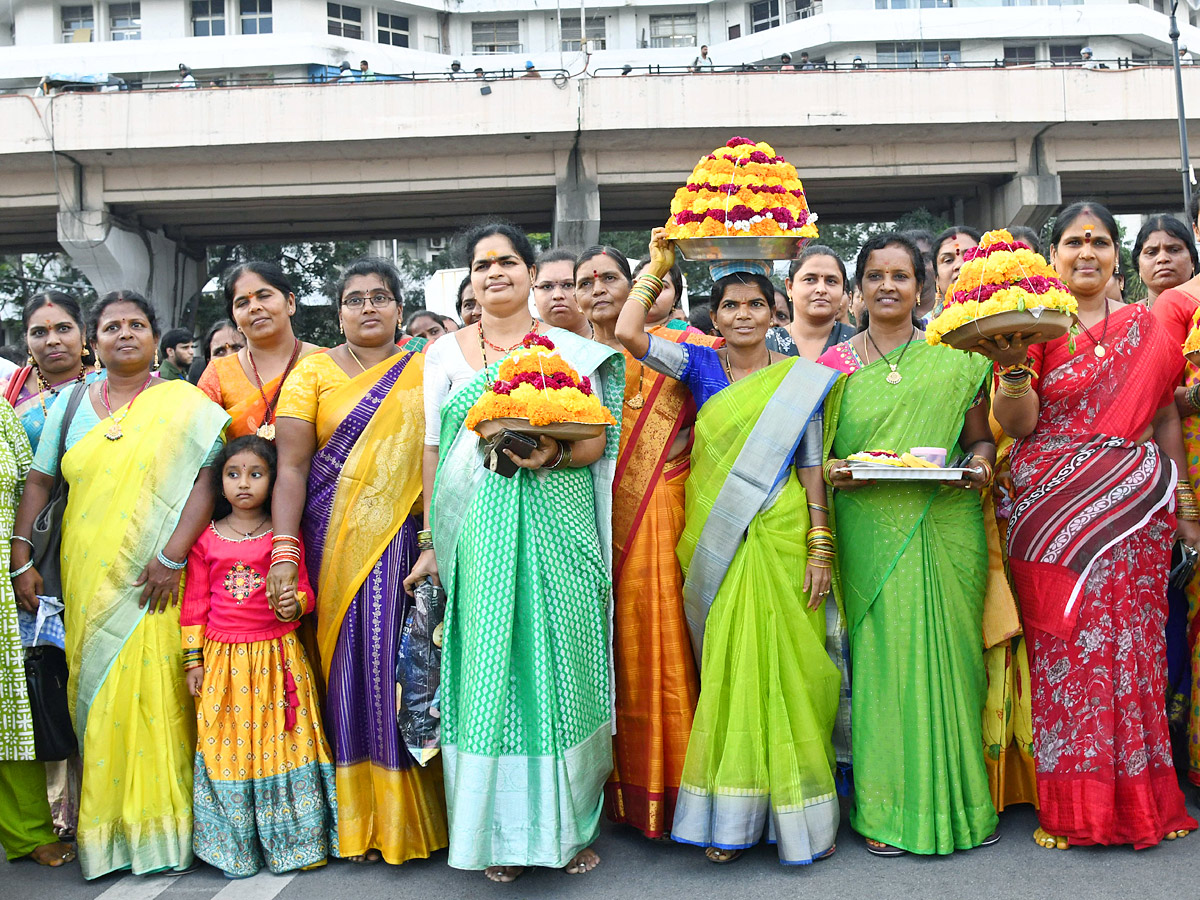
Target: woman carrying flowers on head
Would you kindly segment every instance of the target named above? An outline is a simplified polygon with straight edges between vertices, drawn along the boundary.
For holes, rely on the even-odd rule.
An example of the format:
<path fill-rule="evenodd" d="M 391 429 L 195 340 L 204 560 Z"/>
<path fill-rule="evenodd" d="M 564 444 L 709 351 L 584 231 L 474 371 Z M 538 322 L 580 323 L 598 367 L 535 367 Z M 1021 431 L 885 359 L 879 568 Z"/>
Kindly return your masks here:
<path fill-rule="evenodd" d="M 228 443 L 212 466 L 218 503 L 217 514 L 190 550 L 181 615 L 187 688 L 197 702 L 198 741 L 195 756 L 195 854 L 232 878 L 251 877 L 265 864 L 273 874 L 322 865 L 336 844 L 336 806 L 333 766 L 317 706 L 317 693 L 306 653 L 296 635 L 297 624 L 315 600 L 301 557 L 297 584 L 269 603 L 265 588 L 275 542 L 270 507 L 276 472 L 276 450 L 272 443 L 256 435 L 245 435 Z"/>
<path fill-rule="evenodd" d="M 274 440 L 275 420 L 283 386 L 299 361 L 323 348 L 302 341 L 293 334 L 292 319 L 296 311 L 296 300 L 289 279 L 275 262 L 253 260 L 234 265 L 223 274 L 222 283 L 229 318 L 234 321 L 245 345 L 234 353 L 210 359 L 197 386 L 230 414 L 232 421 L 229 431 L 230 438 L 251 434 Z"/>
<path fill-rule="evenodd" d="M 839 821 L 831 738 L 839 700 L 840 672 L 825 650 L 827 598 L 833 553 L 820 478 L 821 404 L 836 375 L 806 359 L 781 357 L 766 349 L 765 338 L 772 319 L 772 287 L 762 262 L 731 262 L 713 266 L 712 318 L 726 340 L 723 349 L 673 342 L 644 331 L 644 319 L 654 300 L 654 282 L 643 274 L 617 320 L 616 335 L 635 359 L 687 386 L 699 408 L 686 493 L 686 525 L 677 551 L 685 578 L 684 607 L 695 654 L 701 658 L 701 688 L 686 755 L 672 830 L 674 840 L 702 846 L 712 862 L 725 863 L 766 837 L 776 842 L 782 864 L 806 864 L 832 854 Z M 654 252 L 660 270 L 670 265 L 674 251 L 661 231 L 654 232 Z"/>
<path fill-rule="evenodd" d="M 81 870 L 89 880 L 126 867 L 136 874 L 188 868 L 192 862 L 192 790 L 195 738 L 193 705 L 185 687 L 177 600 L 188 551 L 212 516 L 212 480 L 206 470 L 219 451 L 228 416 L 187 381 L 159 381 L 150 372 L 158 338 L 155 313 L 146 299 L 133 292 L 115 292 L 102 297 L 91 314 L 92 344 L 107 369 L 104 379 L 80 390 L 70 422 L 65 422 L 69 395 L 50 410 L 18 512 L 14 534 L 30 538 L 34 520 L 47 501 L 59 471 L 59 436 L 66 435 L 60 471 L 70 490 L 62 522 L 61 569 L 69 670 L 68 697 L 84 763 L 77 835 Z M 30 564 L 31 546 L 19 541 L 13 548 L 14 588 L 24 608 L 37 609 L 42 577 Z"/>
<path fill-rule="evenodd" d="M 272 507 L 275 530 L 267 595 L 273 601 L 298 585 L 301 540 L 316 587 L 317 646 L 326 686 L 325 721 L 334 756 L 337 803 L 337 854 L 363 864 L 383 859 L 393 865 L 428 856 L 447 843 L 440 765 L 419 766 L 400 738 L 396 709 L 396 656 L 408 603 L 402 584 L 416 555 L 418 523 L 412 511 L 421 493 L 422 355 L 398 350 L 395 342 L 400 320 L 398 272 L 386 259 L 360 259 L 345 269 L 335 291 L 345 343 L 301 361 L 284 386 L 277 415 L 279 474 Z"/>
<path fill-rule="evenodd" d="M 598 834 L 604 784 L 612 768 L 609 644 L 612 479 L 620 427 L 609 427 L 599 436 L 571 442 L 541 435 L 526 458 L 504 451 L 517 468 L 511 478 L 487 469 L 478 436 L 468 428 L 468 415 L 524 345 L 541 342 L 541 328 L 528 312 L 528 296 L 536 270 L 529 238 L 510 225 L 494 224 L 475 228 L 464 237 L 474 293 L 484 312 L 480 321 L 437 342 L 427 359 L 424 493 L 434 549 L 424 550 L 405 583 L 411 588 L 427 577 L 439 578 L 447 593 L 441 689 L 442 738 L 448 810 L 451 824 L 449 862 L 455 868 L 482 869 L 492 881 L 511 882 L 529 865 L 564 868 L 573 875 L 588 872 L 600 862 L 590 846 Z M 613 349 L 558 329 L 545 331 L 566 364 L 589 382 L 592 394 L 577 401 L 600 401 L 615 416 L 621 415 L 622 359 Z"/>
<path fill-rule="evenodd" d="M 981 636 L 988 558 L 979 493 L 991 476 L 995 451 L 987 419 L 988 360 L 925 343 L 913 314 L 926 272 L 919 249 L 905 236 L 887 232 L 865 242 L 857 260 L 856 279 L 863 292 L 867 320 L 857 336 L 827 352 L 820 361 L 845 373 L 826 400 L 827 479 L 832 483 L 840 584 L 849 630 L 853 668 L 852 731 L 855 796 L 852 824 L 875 855 L 944 854 L 993 842 L 998 819 L 990 795 L 980 730 L 985 694 Z M 914 447 L 944 447 L 950 461 L 965 451 L 973 456 L 961 483 L 854 481 L 845 458 L 866 450 L 908 451 Z"/>
<path fill-rule="evenodd" d="M 593 247 L 583 252 L 574 267 L 577 300 L 594 329 L 595 340 L 620 351 L 625 356 L 626 376 L 621 438 L 614 489 L 613 523 L 615 710 L 614 769 L 606 787 L 606 813 L 611 820 L 628 824 L 652 838 L 669 836 L 699 687 L 698 673 L 683 611 L 683 578 L 675 550 L 684 529 L 684 488 L 690 469 L 690 452 L 697 408 L 685 384 L 641 365 L 619 343 L 613 331 L 633 284 L 626 259 L 613 248 Z M 644 285 L 654 293 L 672 272 L 681 281 L 679 274 L 653 242 Z M 659 325 L 646 330 L 665 341 L 712 347 L 720 341 Z"/>
<path fill-rule="evenodd" d="M 1051 237 L 1053 265 L 1077 301 L 1081 333 L 1030 346 L 1018 335 L 985 343 L 982 348 L 1005 368 L 995 404 L 995 418 L 1017 441 L 1011 456 L 1015 503 L 1008 535 L 1009 561 L 1031 650 L 1033 728 L 1040 824 L 1034 839 L 1044 847 L 1127 843 L 1144 848 L 1189 833 L 1197 824 L 1186 811 L 1173 764 L 1164 703 L 1166 596 L 1172 541 L 1176 536 L 1190 546 L 1200 545 L 1200 511 L 1183 473 L 1182 435 L 1173 395 L 1183 367 L 1178 345 L 1141 304 L 1122 305 L 1106 299 L 1105 288 L 1117 263 L 1119 233 L 1114 218 L 1102 205 L 1087 202 L 1070 205 L 1057 216 Z M 1176 497 L 1178 520 L 1170 507 Z"/>

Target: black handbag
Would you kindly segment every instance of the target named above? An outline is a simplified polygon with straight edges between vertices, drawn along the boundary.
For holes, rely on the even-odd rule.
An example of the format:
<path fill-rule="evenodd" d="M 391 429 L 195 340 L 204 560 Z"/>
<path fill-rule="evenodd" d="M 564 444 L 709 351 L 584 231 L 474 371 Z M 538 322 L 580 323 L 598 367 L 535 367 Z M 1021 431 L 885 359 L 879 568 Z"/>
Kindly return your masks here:
<path fill-rule="evenodd" d="M 66 760 L 78 752 L 78 743 L 71 719 L 67 694 L 68 667 L 65 652 L 56 646 L 37 646 L 26 650 L 25 671 L 33 728 L 36 760 L 45 762 Z"/>
<path fill-rule="evenodd" d="M 68 430 L 87 387 L 86 382 L 75 385 L 68 399 L 63 422 L 60 432 L 55 480 L 48 500 L 33 522 L 31 537 L 33 548 L 31 558 L 43 581 L 42 594 L 62 599 L 63 594 L 60 567 L 61 532 L 62 519 L 67 503 L 68 486 L 61 470 Z"/>

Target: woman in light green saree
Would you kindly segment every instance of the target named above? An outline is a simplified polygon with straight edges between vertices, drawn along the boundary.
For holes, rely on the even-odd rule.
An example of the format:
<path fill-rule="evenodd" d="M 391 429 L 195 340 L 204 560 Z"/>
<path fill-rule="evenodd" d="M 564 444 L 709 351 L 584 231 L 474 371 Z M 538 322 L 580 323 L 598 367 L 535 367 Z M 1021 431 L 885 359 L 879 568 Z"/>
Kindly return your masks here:
<path fill-rule="evenodd" d="M 849 374 L 837 382 L 826 401 L 826 468 L 836 489 L 833 506 L 838 544 L 838 580 L 849 627 L 853 674 L 852 725 L 855 801 L 852 823 L 875 855 L 944 854 L 994 842 L 997 817 L 992 803 L 982 747 L 981 717 L 986 691 L 982 652 L 982 608 L 989 568 L 979 489 L 990 478 L 995 450 L 987 419 L 987 384 L 992 364 L 981 357 L 926 343 L 912 317 L 924 270 L 918 249 L 899 234 L 884 234 L 866 243 L 859 257 L 857 274 L 870 319 L 863 332 L 827 352 L 819 361 Z M 909 451 L 912 447 L 945 447 L 949 459 L 971 452 L 967 479 L 958 483 L 852 481 L 843 459 L 863 450 Z"/>
<path fill-rule="evenodd" d="M 672 831 L 673 840 L 705 847 L 708 859 L 723 864 L 764 838 L 777 844 L 781 864 L 805 865 L 832 854 L 840 816 L 834 781 L 832 735 L 842 679 L 826 650 L 826 600 L 830 575 L 828 564 L 815 550 L 809 561 L 804 535 L 825 523 L 821 478 L 821 403 L 836 374 L 803 358 L 783 358 L 766 349 L 765 338 L 771 319 L 771 285 L 761 270 L 743 262 L 714 267 L 713 319 L 727 341 L 722 350 L 670 342 L 644 332 L 645 304 L 627 302 L 618 321 L 617 336 L 631 353 L 652 369 L 687 384 L 699 408 L 685 502 L 686 526 L 677 551 L 685 575 L 684 606 L 696 655 L 701 658 L 701 690 L 686 754 Z M 653 256 L 669 253 L 669 246 L 656 239 Z"/>

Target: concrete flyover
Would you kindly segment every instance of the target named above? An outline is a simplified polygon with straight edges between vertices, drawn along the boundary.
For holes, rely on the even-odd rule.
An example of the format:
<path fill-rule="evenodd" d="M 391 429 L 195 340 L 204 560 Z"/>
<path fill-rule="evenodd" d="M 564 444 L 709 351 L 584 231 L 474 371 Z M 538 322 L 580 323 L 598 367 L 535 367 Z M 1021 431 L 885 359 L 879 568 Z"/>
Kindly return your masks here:
<path fill-rule="evenodd" d="M 920 205 L 978 225 L 1040 224 L 1063 199 L 1092 195 L 1127 213 L 1177 207 L 1180 202 L 1173 73 L 1165 68 L 1093 71 L 1069 68 L 733 73 L 497 81 L 479 82 L 336 84 L 0 98 L 0 252 L 63 247 L 100 290 L 127 285 L 147 290 L 173 312 L 197 288 L 205 245 L 226 242 L 379 237 L 448 231 L 477 216 L 502 216 L 575 244 L 595 239 L 601 228 L 644 228 L 665 220 L 670 196 L 703 153 L 737 133 L 770 142 L 801 170 L 812 206 L 825 221 L 883 219 Z M 1184 95 L 1200 98 L 1200 66 L 1184 69 Z"/>

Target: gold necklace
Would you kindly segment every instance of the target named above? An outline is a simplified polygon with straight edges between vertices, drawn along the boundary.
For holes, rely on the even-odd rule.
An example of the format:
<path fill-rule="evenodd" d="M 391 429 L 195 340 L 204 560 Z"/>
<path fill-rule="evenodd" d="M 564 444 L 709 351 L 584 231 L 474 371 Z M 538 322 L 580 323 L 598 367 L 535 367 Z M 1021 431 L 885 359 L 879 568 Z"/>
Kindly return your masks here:
<path fill-rule="evenodd" d="M 885 378 L 886 383 L 893 385 L 899 384 L 903 377 L 898 370 L 899 365 L 908 346 L 912 341 L 916 331 L 915 324 L 910 332 L 910 337 L 904 346 L 895 364 L 888 361 L 874 340 L 868 327 L 865 332 L 867 340 L 873 346 L 880 357 L 891 370 Z M 867 348 L 867 342 L 864 342 L 864 355 L 866 359 L 866 365 L 870 364 Z"/>
<path fill-rule="evenodd" d="M 733 384 L 735 380 L 728 360 L 728 348 L 725 356 L 722 360 L 730 384 Z M 771 351 L 768 347 L 767 352 L 767 362 L 765 367 L 769 367 L 772 363 Z M 747 375 L 752 374 L 748 371 Z"/>
<path fill-rule="evenodd" d="M 348 342 L 347 341 L 344 345 L 347 350 L 353 359 L 359 366 L 364 374 L 367 370 L 367 369 L 356 355 Z"/>

